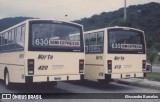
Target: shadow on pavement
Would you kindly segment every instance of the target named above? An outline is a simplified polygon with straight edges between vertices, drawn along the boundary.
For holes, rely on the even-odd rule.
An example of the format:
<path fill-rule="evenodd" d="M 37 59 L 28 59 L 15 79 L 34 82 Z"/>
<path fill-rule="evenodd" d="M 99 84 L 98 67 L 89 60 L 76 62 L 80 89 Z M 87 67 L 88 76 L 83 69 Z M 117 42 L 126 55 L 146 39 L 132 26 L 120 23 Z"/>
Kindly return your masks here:
<path fill-rule="evenodd" d="M 105 83 L 101 84 L 103 83 L 98 83 L 97 81 L 83 80 L 84 81 L 79 81 L 67 82 L 73 84 L 87 87 L 96 89 L 101 90 L 111 91 L 114 90 L 112 91 L 126 90 L 131 90 L 132 88 L 126 86 L 128 85 L 123 85 L 113 82 L 107 83 L 103 84 Z"/>
<path fill-rule="evenodd" d="M 33 83 L 35 84 L 12 84 L 12 86 L 8 89 L 10 90 L 17 93 L 71 93 L 71 92 L 58 88 L 55 86 L 49 86 L 49 87 L 44 85 L 40 83 L 35 83 L 37 84 Z M 3 81 L 0 80 L 0 85 L 4 88 L 6 88 Z"/>

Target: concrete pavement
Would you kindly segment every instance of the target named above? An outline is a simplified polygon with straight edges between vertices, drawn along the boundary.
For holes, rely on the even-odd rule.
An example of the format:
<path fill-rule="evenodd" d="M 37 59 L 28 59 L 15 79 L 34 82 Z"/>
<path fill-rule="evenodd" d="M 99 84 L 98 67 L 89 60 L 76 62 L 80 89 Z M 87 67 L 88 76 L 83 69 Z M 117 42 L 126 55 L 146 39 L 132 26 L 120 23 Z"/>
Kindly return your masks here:
<path fill-rule="evenodd" d="M 153 66 L 152 68 L 152 72 L 160 72 L 160 67 L 156 66 Z"/>
<path fill-rule="evenodd" d="M 141 78 L 132 78 L 128 79 L 117 79 L 114 81 L 122 84 L 125 84 L 135 86 L 144 87 L 148 88 L 159 89 L 160 91 L 160 82 L 156 81 L 149 80 L 144 78 L 145 79 Z M 153 66 L 152 69 L 152 72 L 160 72 L 160 67 L 156 66 Z M 147 71 L 150 72 L 151 70 Z"/>
<path fill-rule="evenodd" d="M 143 87 L 147 88 L 151 88 L 160 90 L 160 82 L 156 81 L 152 81 L 147 79 L 133 78 L 129 78 L 131 79 L 116 79 L 115 81 L 119 83 L 124 84 L 135 86 L 141 87 L 145 88 Z"/>

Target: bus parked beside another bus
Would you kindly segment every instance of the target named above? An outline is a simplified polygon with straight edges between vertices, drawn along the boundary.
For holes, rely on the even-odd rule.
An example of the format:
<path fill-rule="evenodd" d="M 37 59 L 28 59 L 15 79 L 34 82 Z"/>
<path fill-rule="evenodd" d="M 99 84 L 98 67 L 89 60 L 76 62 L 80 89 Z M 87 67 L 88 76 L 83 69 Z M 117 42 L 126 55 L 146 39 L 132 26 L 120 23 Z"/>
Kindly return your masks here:
<path fill-rule="evenodd" d="M 14 26 L 7 29 L 1 32 L 0 33 L 0 79 L 5 80 L 5 85 L 8 86 L 12 83 L 34 83 L 38 82 L 50 84 L 51 82 L 51 85 L 59 81 L 75 80 L 79 80 L 83 77 L 84 63 L 84 54 L 83 33 L 83 29 L 82 25 L 70 22 L 58 21 L 54 20 L 50 20 L 30 19 L 32 20 L 27 20 Z M 70 37 L 71 34 L 79 34 L 79 37 L 74 40 L 71 40 Z"/>
<path fill-rule="evenodd" d="M 85 52 L 85 69 L 84 73 L 85 75 L 85 79 L 93 80 L 97 79 L 101 82 L 108 82 L 112 80 L 112 79 L 127 78 L 132 78 L 143 77 L 145 76 L 146 66 L 146 45 L 144 32 L 141 30 L 136 29 L 127 27 L 110 27 L 108 28 L 99 29 L 85 32 L 84 32 Z"/>

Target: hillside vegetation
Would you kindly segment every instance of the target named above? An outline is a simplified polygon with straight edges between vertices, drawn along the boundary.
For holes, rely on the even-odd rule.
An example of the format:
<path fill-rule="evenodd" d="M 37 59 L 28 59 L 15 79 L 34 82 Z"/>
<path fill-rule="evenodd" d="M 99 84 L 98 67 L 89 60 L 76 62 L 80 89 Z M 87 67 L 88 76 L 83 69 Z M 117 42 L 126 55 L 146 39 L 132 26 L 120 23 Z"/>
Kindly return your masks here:
<path fill-rule="evenodd" d="M 127 19 L 128 20 L 124 21 L 123 16 L 123 8 L 120 8 L 119 10 L 112 12 L 104 12 L 98 15 L 94 15 L 90 18 L 84 18 L 80 20 L 78 20 L 74 21 L 81 24 L 84 26 L 84 30 L 86 31 L 96 29 L 105 27 L 118 26 L 124 26 L 131 27 L 143 30 L 145 31 L 147 43 L 147 47 L 150 48 L 154 45 L 156 48 L 160 49 L 160 4 L 152 2 L 152 3 L 145 4 L 143 5 L 139 5 L 129 6 L 127 9 Z"/>
<path fill-rule="evenodd" d="M 123 8 L 121 8 L 118 10 L 111 12 L 102 12 L 102 13 L 98 15 L 96 14 L 89 18 L 83 18 L 80 20 L 72 21 L 81 24 L 84 26 L 84 30 L 86 31 L 100 28 L 114 26 L 125 26 L 132 27 L 143 30 L 145 31 L 147 44 L 147 48 L 155 48 L 159 50 L 160 50 L 160 4 L 152 2 L 153 3 L 150 3 L 142 5 L 137 5 L 129 6 L 127 9 L 127 19 L 125 22 L 123 19 Z M 1 31 L 7 28 L 23 21 L 27 19 L 29 19 L 32 17 L 9 17 L 11 18 L 6 18 L 0 19 L 0 31 Z"/>

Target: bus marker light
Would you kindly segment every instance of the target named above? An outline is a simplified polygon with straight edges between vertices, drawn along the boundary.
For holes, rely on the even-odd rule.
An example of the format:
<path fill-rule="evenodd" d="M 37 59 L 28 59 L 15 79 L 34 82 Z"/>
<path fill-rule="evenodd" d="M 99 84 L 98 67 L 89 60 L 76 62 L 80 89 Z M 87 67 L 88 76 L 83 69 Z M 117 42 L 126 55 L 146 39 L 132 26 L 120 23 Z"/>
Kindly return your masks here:
<path fill-rule="evenodd" d="M 107 62 L 108 66 L 108 73 L 111 73 L 112 71 L 112 60 L 108 60 Z"/>
<path fill-rule="evenodd" d="M 142 60 L 142 71 L 146 71 L 146 60 Z"/>
<path fill-rule="evenodd" d="M 83 73 L 84 67 L 84 59 L 80 59 L 79 62 L 79 73 Z"/>
<path fill-rule="evenodd" d="M 34 59 L 28 59 L 28 73 L 29 75 L 34 74 Z"/>

